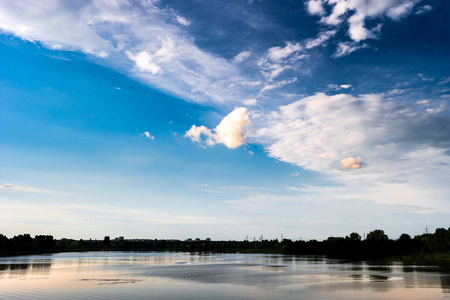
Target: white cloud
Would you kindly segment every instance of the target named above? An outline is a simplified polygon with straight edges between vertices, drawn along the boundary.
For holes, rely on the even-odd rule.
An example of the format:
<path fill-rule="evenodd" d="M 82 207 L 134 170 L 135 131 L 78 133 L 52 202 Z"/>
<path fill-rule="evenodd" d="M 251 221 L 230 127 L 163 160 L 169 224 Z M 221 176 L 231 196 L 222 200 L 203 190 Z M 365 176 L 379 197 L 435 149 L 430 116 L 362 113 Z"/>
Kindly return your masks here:
<path fill-rule="evenodd" d="M 288 80 L 284 80 L 270 84 L 266 84 L 260 91 L 260 93 L 285 86 L 286 85 L 293 83 L 297 81 L 297 78 L 295 77 L 293 78 Z"/>
<path fill-rule="evenodd" d="M 345 56 L 355 51 L 361 49 L 366 48 L 369 46 L 366 44 L 360 44 L 349 42 L 340 42 L 338 45 L 338 47 L 335 52 L 334 57 L 340 57 Z"/>
<path fill-rule="evenodd" d="M 450 75 L 449 77 L 443 78 L 437 83 L 439 84 L 443 84 L 450 83 Z"/>
<path fill-rule="evenodd" d="M 181 16 L 176 16 L 176 19 L 178 23 L 184 26 L 190 26 L 191 23 L 192 22 L 187 19 Z"/>
<path fill-rule="evenodd" d="M 431 82 L 435 80 L 431 77 L 428 77 L 421 73 L 416 74 L 424 81 L 427 81 Z"/>
<path fill-rule="evenodd" d="M 405 1 L 402 3 L 400 3 L 391 7 L 386 11 L 386 15 L 390 17 L 390 18 L 394 20 L 398 20 L 411 13 L 413 9 L 414 5 L 419 1 Z"/>
<path fill-rule="evenodd" d="M 240 63 L 247 59 L 249 56 L 250 58 L 251 52 L 249 51 L 242 51 L 233 58 L 233 62 L 236 63 Z"/>
<path fill-rule="evenodd" d="M 359 169 L 363 167 L 362 159 L 359 157 L 353 158 L 355 157 L 348 157 L 341 160 L 341 164 L 342 168 L 347 169 Z"/>
<path fill-rule="evenodd" d="M 151 135 L 148 131 L 146 131 L 144 132 L 140 135 L 146 138 L 151 139 L 153 140 L 155 137 Z"/>
<path fill-rule="evenodd" d="M 251 99 L 247 99 L 243 100 L 243 104 L 247 106 L 253 106 L 257 105 L 258 102 L 257 99 L 253 98 L 249 98 Z"/>
<path fill-rule="evenodd" d="M 248 114 L 247 109 L 243 107 L 236 107 L 231 113 L 224 117 L 217 127 L 212 131 L 204 126 L 198 126 L 194 125 L 186 132 L 185 137 L 189 138 L 194 142 L 199 143 L 203 141 L 201 137 L 206 136 L 205 144 L 209 146 L 219 143 L 223 144 L 229 148 L 235 148 L 243 144 L 245 140 L 245 128 L 251 124 Z"/>
<path fill-rule="evenodd" d="M 261 68 L 261 72 L 266 79 L 270 82 L 273 80 L 286 70 L 293 68 L 295 62 L 307 56 L 306 54 L 300 54 L 304 48 L 298 43 L 287 42 L 285 47 L 275 47 L 269 48 L 266 55 L 259 60 L 258 64 Z"/>
<path fill-rule="evenodd" d="M 425 14 L 429 12 L 433 9 L 433 7 L 429 5 L 425 5 L 423 6 L 418 8 L 416 12 L 413 14 L 420 15 Z"/>
<path fill-rule="evenodd" d="M 199 126 L 194 125 L 186 132 L 185 137 L 190 138 L 193 142 L 197 142 L 198 143 L 202 142 L 202 136 L 206 136 L 206 143 L 208 146 L 212 146 L 216 143 L 216 139 L 215 134 L 213 134 L 211 130 L 204 126 L 203 125 Z"/>
<path fill-rule="evenodd" d="M 303 49 L 302 48 L 298 43 L 294 43 L 288 42 L 285 47 L 281 48 L 282 47 L 273 47 L 269 49 L 268 50 L 268 55 L 267 53 L 268 58 L 274 62 L 279 62 L 287 58 L 293 54 L 298 52 Z"/>
<path fill-rule="evenodd" d="M 246 108 L 242 107 L 239 107 L 234 109 L 231 113 L 226 116 L 215 129 L 218 142 L 225 144 L 229 148 L 235 148 L 243 144 L 244 140 L 244 131 L 243 129 L 251 124 Z"/>
<path fill-rule="evenodd" d="M 80 2 L 71 2 L 44 0 L 38 2 L 30 0 L 26 1 L 13 1 L 3 2 L 0 8 L 0 28 L 5 32 L 13 34 L 25 40 L 33 42 L 37 41 L 52 49 L 57 49 L 78 50 L 101 57 L 107 56 L 114 48 L 111 42 L 105 39 L 95 31 L 95 26 L 90 22 L 98 16 L 99 6 L 104 6 L 102 10 L 106 11 L 110 9 L 114 6 L 122 6 L 118 3 Z M 103 22 L 107 20 L 106 16 L 97 21 Z M 119 23 L 123 20 L 117 20 Z"/>
<path fill-rule="evenodd" d="M 38 42 L 51 49 L 79 51 L 102 58 L 101 62 L 155 87 L 195 102 L 203 102 L 207 101 L 221 103 L 226 101 L 237 104 L 239 99 L 248 98 L 246 89 L 230 89 L 230 86 L 242 86 L 241 83 L 249 80 L 241 76 L 238 68 L 230 61 L 202 50 L 196 46 L 195 41 L 186 31 L 185 27 L 169 21 L 174 19 L 186 26 L 189 20 L 175 15 L 173 10 L 161 8 L 150 1 L 133 1 L 129 0 L 119 1 L 100 0 L 69 2 L 61 0 L 24 1 L 4 1 L 0 7 L 0 30 L 17 36 L 27 41 Z"/>
<path fill-rule="evenodd" d="M 144 51 L 140 52 L 135 55 L 134 55 L 129 51 L 125 52 L 129 58 L 135 62 L 138 69 L 143 72 L 149 72 L 153 74 L 158 74 L 161 70 L 161 69 L 156 63 L 152 62 L 152 57 L 149 52 Z"/>
<path fill-rule="evenodd" d="M 306 3 L 308 12 L 313 15 L 318 15 L 322 16 L 320 22 L 331 26 L 340 26 L 343 22 L 347 22 L 349 26 L 348 34 L 352 40 L 358 42 L 366 39 L 377 38 L 382 26 L 382 21 L 384 17 L 397 21 L 411 13 L 415 5 L 420 0 L 386 0 L 382 1 L 376 0 L 369 0 L 365 1 L 355 0 L 310 0 Z M 371 28 L 367 28 L 366 19 L 380 22 Z M 331 13 L 327 14 L 324 7 L 331 9 Z"/>
<path fill-rule="evenodd" d="M 348 89 L 352 87 L 352 85 L 348 84 L 336 85 L 338 84 L 331 84 L 327 85 L 328 88 L 334 90 Z"/>
<path fill-rule="evenodd" d="M 390 95 L 401 95 L 405 93 L 406 91 L 402 89 L 395 89 L 391 90 L 387 93 Z"/>
<path fill-rule="evenodd" d="M 305 47 L 306 49 L 310 49 L 324 44 L 325 43 L 336 34 L 337 31 L 335 30 L 328 30 L 330 31 L 325 31 L 321 33 L 320 33 L 318 37 L 307 42 L 306 46 Z"/>
<path fill-rule="evenodd" d="M 447 162 L 450 158 L 443 154 L 450 140 L 450 135 L 444 128 L 450 124 L 450 120 L 434 114 L 443 112 L 442 107 L 429 103 L 424 109 L 423 104 L 419 105 L 410 104 L 406 105 L 398 100 L 390 100 L 383 95 L 363 95 L 356 97 L 344 94 L 330 96 L 321 93 L 304 98 L 288 105 L 279 107 L 279 110 L 258 119 L 258 124 L 253 125 L 258 128 L 252 139 L 265 145 L 269 155 L 285 162 L 292 163 L 304 168 L 324 173 L 332 174 L 338 171 L 343 158 L 362 156 L 369 165 L 364 169 L 380 176 L 390 176 L 408 168 L 404 164 L 409 164 L 415 168 L 423 168 L 426 164 L 422 161 L 404 159 L 406 155 L 420 149 L 434 149 L 440 160 Z"/>
<path fill-rule="evenodd" d="M 31 187 L 22 186 L 13 184 L 0 184 L 0 189 L 15 191 L 19 191 L 35 193 L 48 194 L 52 194 L 56 193 L 55 191 L 45 190 L 37 188 Z"/>
<path fill-rule="evenodd" d="M 306 3 L 308 12 L 313 15 L 317 15 L 321 16 L 325 14 L 325 11 L 322 5 L 322 1 L 320 0 L 311 0 Z"/>

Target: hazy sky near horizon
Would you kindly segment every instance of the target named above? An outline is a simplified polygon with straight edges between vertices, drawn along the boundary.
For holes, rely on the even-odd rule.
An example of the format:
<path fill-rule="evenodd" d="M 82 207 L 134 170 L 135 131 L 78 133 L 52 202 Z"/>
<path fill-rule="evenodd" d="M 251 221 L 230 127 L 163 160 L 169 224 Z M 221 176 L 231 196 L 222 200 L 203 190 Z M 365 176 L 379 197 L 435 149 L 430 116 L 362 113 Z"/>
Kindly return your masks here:
<path fill-rule="evenodd" d="M 106 235 L 130 238 L 202 238 L 242 240 L 246 237 L 321 239 L 357 232 L 361 235 L 379 227 L 394 239 L 404 232 L 414 235 L 423 233 L 424 228 L 450 227 L 450 2 L 443 0 L 314 0 L 303 1 L 235 0 L 230 1 L 110 0 L 62 1 L 0 0 L 0 232 L 9 236 L 25 233 L 53 235 L 58 238 L 102 238 Z"/>

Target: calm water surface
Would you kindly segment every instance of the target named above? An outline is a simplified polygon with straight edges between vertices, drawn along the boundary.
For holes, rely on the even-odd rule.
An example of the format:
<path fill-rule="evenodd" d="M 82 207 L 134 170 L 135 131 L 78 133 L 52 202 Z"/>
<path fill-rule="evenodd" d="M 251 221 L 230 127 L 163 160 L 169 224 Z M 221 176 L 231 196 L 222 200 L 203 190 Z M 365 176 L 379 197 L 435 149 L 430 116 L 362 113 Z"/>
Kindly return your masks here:
<path fill-rule="evenodd" d="M 440 266 L 406 265 L 395 263 L 383 265 L 373 265 L 366 262 L 348 262 L 317 257 L 261 254 L 217 254 L 153 252 L 84 252 L 0 258 L 0 299 L 212 299 L 216 300 L 229 299 L 434 299 L 450 299 L 450 268 Z"/>

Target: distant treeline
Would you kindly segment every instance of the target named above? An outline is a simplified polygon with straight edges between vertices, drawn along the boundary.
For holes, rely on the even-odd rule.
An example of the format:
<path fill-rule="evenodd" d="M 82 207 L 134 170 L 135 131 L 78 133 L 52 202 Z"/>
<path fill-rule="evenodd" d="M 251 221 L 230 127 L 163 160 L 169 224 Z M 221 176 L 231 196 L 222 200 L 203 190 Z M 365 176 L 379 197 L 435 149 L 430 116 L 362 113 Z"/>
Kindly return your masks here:
<path fill-rule="evenodd" d="M 419 235 L 412 238 L 407 234 L 402 234 L 398 240 L 392 240 L 380 229 L 371 231 L 364 240 L 355 232 L 345 237 L 331 237 L 323 241 L 312 240 L 308 241 L 294 241 L 287 239 L 280 240 L 240 241 L 221 241 L 199 240 L 194 241 L 166 240 L 130 239 L 110 240 L 108 236 L 103 240 L 78 240 L 66 239 L 56 240 L 50 235 L 38 235 L 33 238 L 28 233 L 8 238 L 0 233 L 0 255 L 10 255 L 76 251 L 177 251 L 200 252 L 255 252 L 292 254 L 303 255 L 326 255 L 330 257 L 354 259 L 374 259 L 388 257 L 428 256 L 438 254 L 447 254 L 450 258 L 450 229 L 438 228 L 435 233 Z"/>

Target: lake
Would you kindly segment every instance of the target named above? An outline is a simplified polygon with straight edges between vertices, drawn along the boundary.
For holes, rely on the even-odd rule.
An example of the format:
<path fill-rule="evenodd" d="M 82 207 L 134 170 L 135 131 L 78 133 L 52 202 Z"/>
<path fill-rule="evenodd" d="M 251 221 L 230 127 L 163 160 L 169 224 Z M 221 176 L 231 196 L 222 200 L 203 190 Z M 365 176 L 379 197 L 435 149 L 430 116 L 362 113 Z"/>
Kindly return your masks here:
<path fill-rule="evenodd" d="M 85 252 L 9 257 L 0 257 L 0 299 L 210 299 L 218 300 L 227 299 L 428 299 L 450 299 L 450 268 L 446 266 L 418 265 L 397 263 L 381 264 L 371 264 L 367 262 L 350 262 L 322 257 L 263 254 L 238 254 L 151 252 Z"/>

